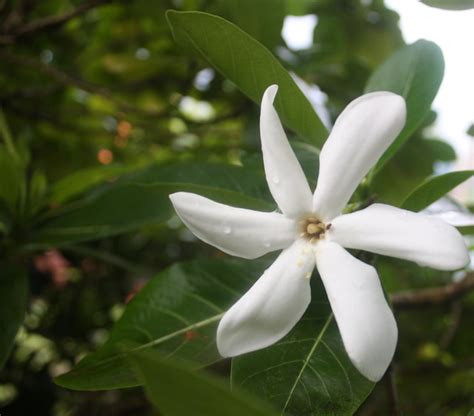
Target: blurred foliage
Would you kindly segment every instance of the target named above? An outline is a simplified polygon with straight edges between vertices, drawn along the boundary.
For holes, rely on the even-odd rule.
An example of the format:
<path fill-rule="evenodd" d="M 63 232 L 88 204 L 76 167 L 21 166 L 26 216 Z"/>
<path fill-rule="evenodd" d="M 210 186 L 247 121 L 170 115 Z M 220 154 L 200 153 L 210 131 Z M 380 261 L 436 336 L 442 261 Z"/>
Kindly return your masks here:
<path fill-rule="evenodd" d="M 207 257 L 220 260 L 222 253 L 196 241 L 171 213 L 166 195 L 175 190 L 193 190 L 221 201 L 254 208 L 274 208 L 262 177 L 258 127 L 258 107 L 204 60 L 176 45 L 164 14 L 168 9 L 210 12 L 235 23 L 267 47 L 286 68 L 327 94 L 326 106 L 333 120 L 350 100 L 362 94 L 372 73 L 404 44 L 396 13 L 386 8 L 382 0 L 172 0 L 150 1 L 91 0 L 8 0 L 0 2 L 0 162 L 0 223 L 2 264 L 0 280 L 2 336 L 11 340 L 0 347 L 0 363 L 12 347 L 13 353 L 0 374 L 0 410 L 4 415 L 145 415 L 154 413 L 141 388 L 100 392 L 74 392 L 55 385 L 51 379 L 70 370 L 81 357 L 105 344 L 112 325 L 120 319 L 128 302 L 151 278 L 174 262 Z M 400 340 L 394 364 L 401 410 L 408 415 L 466 415 L 474 406 L 472 339 L 474 299 L 473 294 L 442 306 L 397 312 Z M 455 157 L 452 147 L 425 132 L 437 117 L 427 106 L 422 117 L 410 131 L 397 154 L 380 169 L 370 187 L 362 185 L 357 195 L 399 205 L 433 173 L 436 163 L 452 161 Z M 435 272 L 408 263 L 379 258 L 379 271 L 387 293 L 450 283 L 452 274 Z M 317 14 L 313 45 L 304 50 L 291 50 L 280 35 L 285 15 Z M 357 413 L 364 416 L 390 414 L 391 399 L 383 379 Z M 292 142 L 314 186 L 315 155 L 301 142 L 303 133 L 296 131 Z M 13 346 L 13 335 L 22 320 L 21 305 L 25 290 L 24 276 L 28 276 L 30 294 L 25 319 Z M 210 370 L 228 377 L 229 369 L 225 362 L 212 365 Z M 12 298 L 5 297 L 7 285 L 14 286 Z M 145 372 L 147 356 L 140 359 Z M 8 257 L 15 265 L 3 263 Z M 172 274 L 172 268 L 159 276 Z"/>

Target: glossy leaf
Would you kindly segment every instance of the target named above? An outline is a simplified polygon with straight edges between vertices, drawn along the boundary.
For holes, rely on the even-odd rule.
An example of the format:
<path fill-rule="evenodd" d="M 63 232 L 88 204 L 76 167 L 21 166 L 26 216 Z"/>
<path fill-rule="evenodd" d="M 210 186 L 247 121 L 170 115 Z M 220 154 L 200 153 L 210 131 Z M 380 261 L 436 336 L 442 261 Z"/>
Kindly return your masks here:
<path fill-rule="evenodd" d="M 255 102 L 259 104 L 266 88 L 272 84 L 279 84 L 275 105 L 284 124 L 293 130 L 310 143 L 321 146 L 326 138 L 327 132 L 324 126 L 314 111 L 311 105 L 287 71 L 272 54 L 269 50 L 235 25 L 217 16 L 200 12 L 184 12 L 168 11 L 167 17 L 176 42 L 192 50 L 200 55 L 226 77 L 236 84 L 239 89 Z"/>
<path fill-rule="evenodd" d="M 362 376 L 351 363 L 346 353 L 319 277 L 314 275 L 311 282 L 312 288 L 312 300 L 309 308 L 301 320 L 287 336 L 273 346 L 259 351 L 234 358 L 232 362 L 232 383 L 271 403 L 284 414 L 297 416 L 302 415 L 339 415 L 352 415 L 373 389 L 374 384 Z"/>
<path fill-rule="evenodd" d="M 419 211 L 427 207 L 450 191 L 463 182 L 474 176 L 474 170 L 468 170 L 464 171 L 451 172 L 441 175 L 432 177 L 428 179 L 414 190 L 407 198 L 402 205 L 403 208 L 413 211 Z"/>
<path fill-rule="evenodd" d="M 208 365 L 220 359 L 215 343 L 215 334 L 218 322 L 227 308 L 234 303 L 263 271 L 266 261 L 222 260 L 198 260 L 188 263 L 176 264 L 154 277 L 145 287 L 128 305 L 122 318 L 117 322 L 104 346 L 81 361 L 71 372 L 60 377 L 56 382 L 63 387 L 80 390 L 96 390 L 120 388 L 135 386 L 140 384 L 124 353 L 123 343 L 132 343 L 136 344 L 130 352 L 156 350 L 166 357 L 174 357 L 192 361 L 198 366 Z"/>
<path fill-rule="evenodd" d="M 393 156 L 404 142 L 420 127 L 428 113 L 442 81 L 444 72 L 444 60 L 441 50 L 435 43 L 424 40 L 419 40 L 413 44 L 400 49 L 386 61 L 372 74 L 365 88 L 366 92 L 381 91 L 391 91 L 404 97 L 407 105 L 407 118 L 405 127 L 394 142 L 384 154 L 377 165 L 379 169 Z"/>
<path fill-rule="evenodd" d="M 12 349 L 15 337 L 18 330 L 23 321 L 27 305 L 28 285 L 26 270 L 22 267 L 4 262 L 0 264 L 0 364 L 0 369 L 3 367 Z"/>
<path fill-rule="evenodd" d="M 127 168 L 120 166 L 100 166 L 102 167 L 84 169 L 73 173 L 63 178 L 52 185 L 50 199 L 51 203 L 56 204 L 61 204 L 70 199 L 79 195 L 92 187 L 97 185 L 106 180 L 110 180 L 114 177 L 125 172 Z"/>
<path fill-rule="evenodd" d="M 202 416 L 248 416 L 275 416 L 278 415 L 265 404 L 243 392 L 235 390 L 231 392 L 227 383 L 217 377 L 193 370 L 183 364 L 164 359 L 156 354 L 149 351 L 143 351 L 132 354 L 131 360 L 137 370 L 144 385 L 148 398 L 159 411 L 165 416 L 181 416 L 185 415 Z"/>
<path fill-rule="evenodd" d="M 90 240 L 127 232 L 148 225 L 160 224 L 168 220 L 173 213 L 168 194 L 178 191 L 194 192 L 231 205 L 271 211 L 274 205 L 270 202 L 266 202 L 264 198 L 268 198 L 264 180 L 257 173 L 235 166 L 199 163 L 177 163 L 162 166 L 158 165 L 121 178 L 114 184 L 102 187 L 85 198 L 62 208 L 40 224 L 30 245 L 58 245 Z"/>
<path fill-rule="evenodd" d="M 474 0 L 422 0 L 423 3 L 431 7 L 434 7 L 442 9 L 451 10 L 465 10 L 474 8 Z"/>

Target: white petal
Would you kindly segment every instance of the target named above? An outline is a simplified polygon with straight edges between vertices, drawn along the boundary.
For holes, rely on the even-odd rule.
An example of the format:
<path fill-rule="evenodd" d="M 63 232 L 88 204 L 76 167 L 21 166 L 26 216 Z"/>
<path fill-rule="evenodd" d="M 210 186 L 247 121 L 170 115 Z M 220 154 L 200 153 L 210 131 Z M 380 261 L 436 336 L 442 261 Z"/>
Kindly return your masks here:
<path fill-rule="evenodd" d="M 316 259 L 317 267 L 323 282 L 346 350 L 355 367 L 366 377 L 372 381 L 377 382 L 383 375 L 391 362 L 396 347 L 398 330 L 394 317 L 385 299 L 383 292 L 376 270 L 372 267 L 358 260 L 336 243 L 322 241 L 318 244 L 316 250 Z"/>
<path fill-rule="evenodd" d="M 278 213 L 268 213 L 233 207 L 218 203 L 206 198 L 192 193 L 180 192 L 169 195 L 176 212 L 186 226 L 199 238 L 205 242 L 212 245 L 229 254 L 250 259 L 256 258 L 269 252 L 288 247 L 297 238 L 297 225 L 295 221 L 287 218 L 283 215 Z"/>
<path fill-rule="evenodd" d="M 455 228 L 440 219 L 382 204 L 374 204 L 362 210 L 335 218 L 332 222 L 332 226 L 329 234 L 333 240 L 345 247 L 365 250 L 384 255 L 396 257 L 413 261 L 420 265 L 442 270 L 455 270 L 465 266 L 469 260 L 468 252 L 463 237 Z"/>
<path fill-rule="evenodd" d="M 320 154 L 320 164 L 318 182 L 313 201 L 313 209 L 324 220 L 329 220 L 339 215 L 360 182 L 398 135 L 405 123 L 406 111 L 405 101 L 401 96 L 388 92 L 376 92 L 364 95 L 351 102 L 337 119 L 333 129 Z"/>
<path fill-rule="evenodd" d="M 260 130 L 265 171 L 266 176 L 270 191 L 282 212 L 291 217 L 298 217 L 304 214 L 311 212 L 312 204 L 312 196 L 308 183 L 301 167 L 289 143 L 273 104 L 274 99 L 278 89 L 278 85 L 273 85 L 268 87 L 263 96 L 261 105 Z"/>
<path fill-rule="evenodd" d="M 283 251 L 275 261 L 240 300 L 229 309 L 220 322 L 217 332 L 217 346 L 221 355 L 225 357 L 234 356 L 266 347 L 278 341 L 288 333 L 303 315 L 310 302 L 311 296 L 309 279 L 315 263 L 314 254 L 306 241 L 298 239 L 292 246 Z"/>

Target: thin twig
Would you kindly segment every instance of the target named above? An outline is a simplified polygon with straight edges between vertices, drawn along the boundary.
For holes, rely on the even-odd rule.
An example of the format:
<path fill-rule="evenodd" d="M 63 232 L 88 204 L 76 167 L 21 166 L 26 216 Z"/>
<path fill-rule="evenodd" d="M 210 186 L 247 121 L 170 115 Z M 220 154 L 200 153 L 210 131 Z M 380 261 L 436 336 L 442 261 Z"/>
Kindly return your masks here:
<path fill-rule="evenodd" d="M 385 375 L 386 384 L 387 388 L 387 392 L 390 408 L 390 412 L 391 416 L 401 416 L 402 414 L 399 401 L 394 371 L 393 365 L 391 364 L 388 369 Z"/>
<path fill-rule="evenodd" d="M 110 3 L 115 0 L 89 0 L 81 4 L 75 8 L 63 14 L 44 17 L 32 21 L 16 27 L 12 30 L 4 33 L 0 42 L 9 44 L 14 42 L 18 38 L 42 30 L 54 28 L 62 25 L 70 20 L 87 12 L 92 9 L 105 4 Z"/>
<path fill-rule="evenodd" d="M 459 300 L 457 300 L 452 303 L 452 308 L 450 318 L 450 323 L 447 329 L 443 334 L 441 338 L 439 343 L 440 347 L 444 350 L 448 349 L 460 327 L 462 314 L 462 302 Z"/>
<path fill-rule="evenodd" d="M 464 278 L 456 282 L 444 286 L 399 292 L 390 295 L 391 302 L 395 309 L 406 309 L 419 307 L 440 305 L 459 298 L 466 294 L 470 291 L 474 289 L 474 272 L 466 274 Z"/>
<path fill-rule="evenodd" d="M 99 95 L 115 103 L 121 112 L 133 112 L 156 118 L 162 117 L 168 115 L 168 109 L 161 111 L 153 111 L 141 108 L 128 103 L 116 98 L 108 89 L 74 77 L 54 66 L 49 64 L 45 64 L 35 59 L 23 55 L 19 55 L 5 50 L 0 50 L 0 58 L 1 58 L 13 64 L 30 68 L 40 72 L 62 85 L 69 86 L 73 86 L 93 94 Z"/>

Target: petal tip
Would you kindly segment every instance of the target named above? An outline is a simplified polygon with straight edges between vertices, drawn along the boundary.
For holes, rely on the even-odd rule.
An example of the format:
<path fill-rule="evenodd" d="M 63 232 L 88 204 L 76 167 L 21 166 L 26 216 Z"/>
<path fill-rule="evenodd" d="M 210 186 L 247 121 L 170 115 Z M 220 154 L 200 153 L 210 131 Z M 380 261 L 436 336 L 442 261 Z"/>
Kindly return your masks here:
<path fill-rule="evenodd" d="M 263 95 L 263 97 L 262 102 L 266 97 L 272 104 L 278 91 L 279 87 L 277 84 L 273 84 L 269 86 L 268 86 Z"/>

